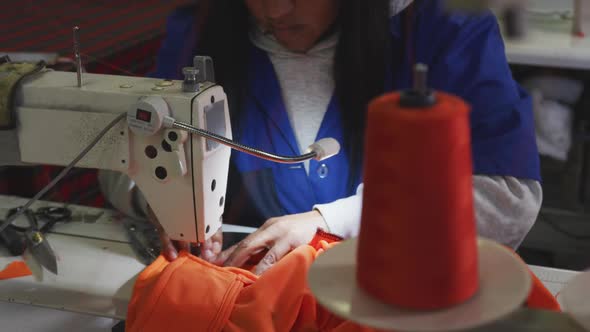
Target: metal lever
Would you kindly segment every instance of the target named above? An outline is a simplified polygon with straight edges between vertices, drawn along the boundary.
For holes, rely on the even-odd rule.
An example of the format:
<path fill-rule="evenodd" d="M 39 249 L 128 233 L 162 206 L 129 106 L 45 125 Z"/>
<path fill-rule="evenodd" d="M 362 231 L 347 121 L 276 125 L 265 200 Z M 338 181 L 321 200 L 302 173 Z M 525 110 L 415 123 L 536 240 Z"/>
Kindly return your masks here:
<path fill-rule="evenodd" d="M 279 163 L 288 164 L 294 164 L 313 159 L 320 161 L 327 159 L 337 154 L 340 150 L 340 146 L 338 142 L 331 138 L 326 138 L 318 141 L 311 145 L 305 154 L 297 156 L 282 156 L 273 154 L 240 144 L 222 136 L 217 135 L 208 131 L 194 127 L 188 124 L 176 121 L 170 118 L 164 120 L 164 126 L 181 129 L 217 142 L 231 148 L 257 157 L 263 159 Z"/>
<path fill-rule="evenodd" d="M 215 77 L 214 66 L 212 58 L 208 56 L 195 56 L 193 59 L 193 64 L 194 68 L 198 70 L 197 74 L 196 79 L 198 83 L 208 82 L 215 83 Z"/>

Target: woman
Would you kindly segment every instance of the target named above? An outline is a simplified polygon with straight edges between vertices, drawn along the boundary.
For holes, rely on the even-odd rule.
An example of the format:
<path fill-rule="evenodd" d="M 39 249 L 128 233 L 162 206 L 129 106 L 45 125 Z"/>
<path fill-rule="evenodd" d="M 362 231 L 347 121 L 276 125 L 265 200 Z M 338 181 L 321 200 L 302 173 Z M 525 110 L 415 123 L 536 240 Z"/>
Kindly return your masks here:
<path fill-rule="evenodd" d="M 164 78 L 181 78 L 181 67 L 190 65 L 196 53 L 213 56 L 217 81 L 227 92 L 235 140 L 279 154 L 296 155 L 317 139 L 331 137 L 339 140 L 343 148 L 340 154 L 322 163 L 314 161 L 295 166 L 275 164 L 236 152 L 232 156 L 225 222 L 261 228 L 241 243 L 219 254 L 220 244 L 207 246 L 203 252 L 203 258 L 225 265 L 240 266 L 254 253 L 269 249 L 255 272 L 261 273 L 295 247 L 308 242 L 319 227 L 346 238 L 358 234 L 362 201 L 362 144 L 366 105 L 373 98 L 387 91 L 405 89 L 411 86 L 411 70 L 413 62 L 418 61 L 429 65 L 429 86 L 460 96 L 472 106 L 471 121 L 474 168 L 474 193 L 478 234 L 517 248 L 534 223 L 542 200 L 538 157 L 535 142 L 530 98 L 514 81 L 505 57 L 502 39 L 494 15 L 471 16 L 449 15 L 444 11 L 442 1 L 344 0 L 214 0 L 178 10 L 171 17 L 154 76 Z M 115 206 L 130 213 L 131 204 L 139 195 L 127 177 L 104 173 L 101 177 L 105 194 Z"/>

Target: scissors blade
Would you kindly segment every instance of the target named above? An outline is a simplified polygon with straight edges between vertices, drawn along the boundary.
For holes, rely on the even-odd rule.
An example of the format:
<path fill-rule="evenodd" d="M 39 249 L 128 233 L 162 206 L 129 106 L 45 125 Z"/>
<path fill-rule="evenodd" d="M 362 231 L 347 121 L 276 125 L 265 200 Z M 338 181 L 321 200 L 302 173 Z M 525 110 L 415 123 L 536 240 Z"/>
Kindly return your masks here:
<path fill-rule="evenodd" d="M 27 238 L 30 252 L 33 256 L 39 263 L 41 265 L 51 272 L 56 275 L 58 274 L 57 264 L 57 260 L 53 250 L 45 238 L 42 234 L 38 232 L 34 232 L 27 235 Z"/>

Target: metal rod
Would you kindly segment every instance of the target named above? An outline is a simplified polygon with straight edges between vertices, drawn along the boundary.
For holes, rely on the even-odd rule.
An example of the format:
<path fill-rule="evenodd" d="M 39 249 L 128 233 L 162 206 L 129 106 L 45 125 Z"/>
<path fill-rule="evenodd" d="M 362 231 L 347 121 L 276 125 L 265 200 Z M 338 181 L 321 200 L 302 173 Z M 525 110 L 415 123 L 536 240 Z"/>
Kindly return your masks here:
<path fill-rule="evenodd" d="M 428 92 L 427 79 L 428 72 L 428 68 L 425 64 L 419 63 L 415 65 L 414 70 L 414 89 L 421 94 L 424 95 Z"/>
<path fill-rule="evenodd" d="M 202 129 L 197 128 L 185 123 L 175 121 L 172 127 L 190 132 L 230 147 L 234 149 L 260 158 L 271 161 L 284 164 L 294 164 L 313 159 L 317 157 L 317 153 L 314 151 L 301 155 L 293 157 L 276 155 L 237 143 L 227 138 L 215 134 Z"/>
<path fill-rule="evenodd" d="M 79 30 L 80 30 L 78 26 L 74 26 L 73 31 L 74 53 L 77 75 L 77 81 L 78 87 L 82 86 L 82 76 L 81 72 L 82 68 L 82 63 L 80 53 L 79 35 L 78 34 Z"/>

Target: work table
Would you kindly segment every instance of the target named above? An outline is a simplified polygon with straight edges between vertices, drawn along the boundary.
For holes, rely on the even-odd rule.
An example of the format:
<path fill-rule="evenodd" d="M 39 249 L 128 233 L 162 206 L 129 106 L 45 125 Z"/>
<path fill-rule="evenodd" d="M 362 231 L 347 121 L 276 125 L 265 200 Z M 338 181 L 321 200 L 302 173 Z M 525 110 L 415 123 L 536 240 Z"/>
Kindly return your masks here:
<path fill-rule="evenodd" d="M 572 20 L 542 15 L 535 15 L 529 14 L 526 39 L 518 40 L 506 40 L 506 54 L 510 63 L 516 65 L 529 65 L 534 66 L 585 70 L 590 69 L 590 17 L 585 18 L 583 25 L 586 36 L 582 38 L 572 35 Z M 537 11 L 562 11 L 569 9 L 561 2 L 550 0 L 533 0 L 530 7 Z"/>
<path fill-rule="evenodd" d="M 58 258 L 59 275 L 56 276 L 41 268 L 35 260 L 27 253 L 22 257 L 10 257 L 4 248 L 0 253 L 0 270 L 14 260 L 24 260 L 34 274 L 31 276 L 0 281 L 0 301 L 21 304 L 39 306 L 59 310 L 115 319 L 125 319 L 128 303 L 136 277 L 145 267 L 135 255 L 123 227 L 124 220 L 114 211 L 78 206 L 69 206 L 73 214 L 74 221 L 57 225 L 47 237 Z M 578 273 L 574 271 L 568 271 L 537 266 L 530 267 L 555 296 L 567 282 Z M 8 209 L 22 205 L 27 201 L 21 198 L 8 196 L 0 196 L 0 215 L 5 214 Z M 224 232 L 248 233 L 253 230 L 248 228 L 224 225 Z M 530 314 L 519 314 L 518 319 L 530 319 Z M 49 204 L 46 202 L 38 202 L 33 209 Z"/>

